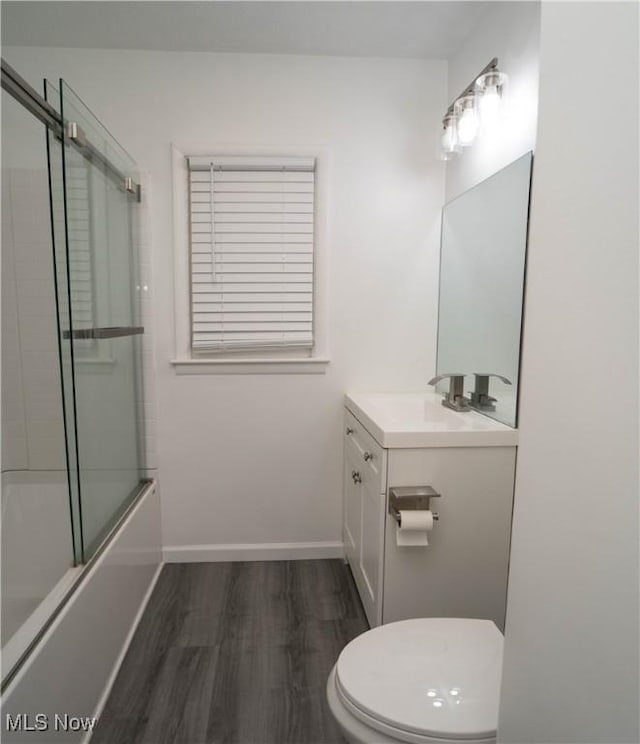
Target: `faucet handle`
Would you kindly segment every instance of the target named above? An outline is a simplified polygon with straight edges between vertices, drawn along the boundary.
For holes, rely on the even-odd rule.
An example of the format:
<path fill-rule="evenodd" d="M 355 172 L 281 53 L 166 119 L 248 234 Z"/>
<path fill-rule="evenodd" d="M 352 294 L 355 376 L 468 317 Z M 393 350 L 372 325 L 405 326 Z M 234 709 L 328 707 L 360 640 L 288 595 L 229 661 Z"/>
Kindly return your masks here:
<path fill-rule="evenodd" d="M 462 373 L 443 373 L 432 378 L 427 384 L 431 385 L 435 385 L 444 379 L 451 378 L 452 384 L 458 381 L 454 378 L 459 378 L 464 379 L 465 375 Z"/>
<path fill-rule="evenodd" d="M 464 381 L 465 375 L 462 373 L 446 373 L 433 377 L 427 384 L 434 385 L 443 380 L 449 378 L 450 382 L 449 390 L 443 398 L 442 405 L 457 411 L 465 411 L 469 410 L 469 403 L 468 399 L 464 397 Z"/>

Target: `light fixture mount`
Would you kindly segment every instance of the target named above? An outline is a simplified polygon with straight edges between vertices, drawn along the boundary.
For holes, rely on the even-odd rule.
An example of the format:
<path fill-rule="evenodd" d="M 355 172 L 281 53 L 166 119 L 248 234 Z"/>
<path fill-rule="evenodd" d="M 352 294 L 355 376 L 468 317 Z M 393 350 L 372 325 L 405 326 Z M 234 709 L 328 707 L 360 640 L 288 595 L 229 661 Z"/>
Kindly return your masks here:
<path fill-rule="evenodd" d="M 453 112 L 456 101 L 468 94 L 473 93 L 476 87 L 476 81 L 488 72 L 500 72 L 497 70 L 498 64 L 498 58 L 494 57 L 481 71 L 451 103 L 448 108 L 446 114 L 454 113 Z"/>
<path fill-rule="evenodd" d="M 481 91 L 484 91 L 490 88 L 497 88 L 500 90 L 506 82 L 507 78 L 507 75 L 495 69 L 477 76 L 475 83 L 476 88 Z"/>

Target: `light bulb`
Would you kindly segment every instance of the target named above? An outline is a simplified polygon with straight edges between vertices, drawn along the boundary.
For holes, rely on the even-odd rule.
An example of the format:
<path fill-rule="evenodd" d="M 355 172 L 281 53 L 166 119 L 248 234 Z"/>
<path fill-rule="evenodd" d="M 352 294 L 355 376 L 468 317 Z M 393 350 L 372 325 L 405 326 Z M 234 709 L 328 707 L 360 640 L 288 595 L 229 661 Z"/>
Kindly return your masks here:
<path fill-rule="evenodd" d="M 499 123 L 500 116 L 501 102 L 504 90 L 507 80 L 507 76 L 496 69 L 493 69 L 479 77 L 476 82 L 476 86 L 479 96 L 479 106 L 482 125 L 485 130 L 490 129 Z"/>
<path fill-rule="evenodd" d="M 470 108 L 465 110 L 458 124 L 458 134 L 460 143 L 464 146 L 470 145 L 477 135 L 479 124 L 475 110 Z"/>
<path fill-rule="evenodd" d="M 440 142 L 440 157 L 444 160 L 451 160 L 455 155 L 461 151 L 456 128 L 456 120 L 454 114 L 447 114 L 443 120 L 443 131 Z"/>
<path fill-rule="evenodd" d="M 443 150 L 447 151 L 451 151 L 454 147 L 456 143 L 456 138 L 453 126 L 449 125 L 445 128 L 441 140 Z"/>
<path fill-rule="evenodd" d="M 494 125 L 498 122 L 501 108 L 501 96 L 497 86 L 488 86 L 481 98 L 479 106 L 481 119 L 483 126 L 490 127 Z"/>
<path fill-rule="evenodd" d="M 475 96 L 472 94 L 468 94 L 457 100 L 453 107 L 458 116 L 457 131 L 459 143 L 463 146 L 467 146 L 471 144 L 477 135 L 479 126 L 479 122 L 475 107 Z"/>

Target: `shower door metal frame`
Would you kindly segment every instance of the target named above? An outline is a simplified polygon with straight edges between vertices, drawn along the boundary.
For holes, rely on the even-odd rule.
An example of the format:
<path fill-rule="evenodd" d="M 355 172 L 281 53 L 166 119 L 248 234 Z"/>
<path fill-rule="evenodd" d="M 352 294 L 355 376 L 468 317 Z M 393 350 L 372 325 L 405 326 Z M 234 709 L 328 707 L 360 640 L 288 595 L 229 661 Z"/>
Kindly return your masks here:
<path fill-rule="evenodd" d="M 86 159 L 98 165 L 110 179 L 114 181 L 119 189 L 134 196 L 139 203 L 141 199 L 141 186 L 130 177 L 123 173 L 114 165 L 86 138 L 76 122 L 69 121 L 65 122 L 56 110 L 2 58 L 1 63 L 1 83 L 2 87 L 50 129 L 54 132 L 55 136 L 62 139 L 63 132 L 67 134 L 65 140 L 75 147 Z"/>

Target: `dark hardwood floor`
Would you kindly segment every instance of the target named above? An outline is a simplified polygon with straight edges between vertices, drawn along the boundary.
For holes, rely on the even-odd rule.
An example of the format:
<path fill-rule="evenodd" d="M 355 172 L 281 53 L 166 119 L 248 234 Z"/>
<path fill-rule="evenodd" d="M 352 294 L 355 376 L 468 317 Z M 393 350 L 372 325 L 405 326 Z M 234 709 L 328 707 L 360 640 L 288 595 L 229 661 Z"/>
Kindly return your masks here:
<path fill-rule="evenodd" d="M 344 645 L 368 627 L 348 565 L 338 560 L 268 562 L 167 564 L 163 569 L 129 649 L 91 741 L 96 744 L 344 744 L 326 703 L 325 687 L 328 673 Z"/>

